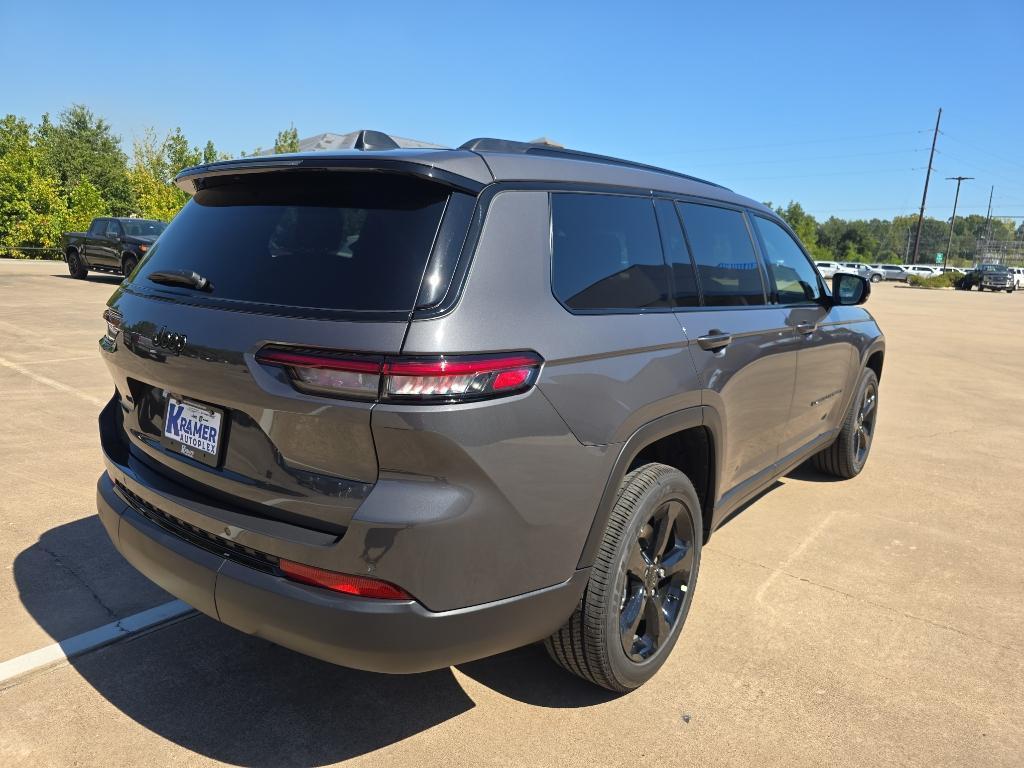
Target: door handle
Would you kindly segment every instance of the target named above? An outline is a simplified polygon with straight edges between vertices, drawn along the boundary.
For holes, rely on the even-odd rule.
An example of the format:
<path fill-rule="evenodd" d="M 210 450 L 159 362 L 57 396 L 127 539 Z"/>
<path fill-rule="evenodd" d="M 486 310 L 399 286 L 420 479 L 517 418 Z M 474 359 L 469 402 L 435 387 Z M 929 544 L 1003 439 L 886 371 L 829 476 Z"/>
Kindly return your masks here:
<path fill-rule="evenodd" d="M 721 350 L 728 346 L 732 340 L 732 335 L 721 331 L 717 329 L 711 329 L 708 334 L 698 337 L 697 342 L 702 349 L 710 351 L 716 351 Z"/>
<path fill-rule="evenodd" d="M 796 332 L 803 335 L 808 335 L 814 332 L 817 328 L 817 324 L 809 322 L 798 322 L 795 327 Z"/>

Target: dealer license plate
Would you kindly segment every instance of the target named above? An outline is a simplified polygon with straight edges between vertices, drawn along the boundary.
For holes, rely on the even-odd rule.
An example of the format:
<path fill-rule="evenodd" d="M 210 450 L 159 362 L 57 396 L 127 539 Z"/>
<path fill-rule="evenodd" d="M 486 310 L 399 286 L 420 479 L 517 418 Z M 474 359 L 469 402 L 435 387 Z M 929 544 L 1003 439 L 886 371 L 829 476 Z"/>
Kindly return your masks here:
<path fill-rule="evenodd" d="M 223 411 L 172 396 L 168 398 L 163 433 L 166 445 L 176 452 L 211 466 L 216 466 L 218 462 L 219 448 L 223 430 Z"/>

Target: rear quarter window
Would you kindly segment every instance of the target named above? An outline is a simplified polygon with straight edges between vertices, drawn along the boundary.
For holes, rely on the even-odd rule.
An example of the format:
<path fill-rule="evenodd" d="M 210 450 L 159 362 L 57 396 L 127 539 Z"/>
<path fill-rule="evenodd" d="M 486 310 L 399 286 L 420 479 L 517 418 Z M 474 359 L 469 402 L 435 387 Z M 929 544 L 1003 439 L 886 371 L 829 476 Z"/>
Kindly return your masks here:
<path fill-rule="evenodd" d="M 361 173 L 277 174 L 270 173 L 239 177 L 199 191 L 161 235 L 132 283 L 155 288 L 146 278 L 155 271 L 185 270 L 199 273 L 212 283 L 211 298 L 257 304 L 353 311 L 411 310 L 450 191 L 442 186 L 395 175 Z"/>
<path fill-rule="evenodd" d="M 636 310 L 669 306 L 668 289 L 668 269 L 663 258 L 660 237 L 652 198 L 576 193 L 555 193 L 551 195 L 552 237 L 552 281 L 554 294 L 567 307 L 578 310 Z"/>

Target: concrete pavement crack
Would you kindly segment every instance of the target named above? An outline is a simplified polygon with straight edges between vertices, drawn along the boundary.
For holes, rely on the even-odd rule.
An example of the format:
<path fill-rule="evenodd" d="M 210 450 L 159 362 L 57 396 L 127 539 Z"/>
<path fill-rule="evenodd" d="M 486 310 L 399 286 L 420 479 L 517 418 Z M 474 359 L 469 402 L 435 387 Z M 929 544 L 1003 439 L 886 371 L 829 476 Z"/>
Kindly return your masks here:
<path fill-rule="evenodd" d="M 832 586 L 815 581 L 809 578 L 730 554 L 719 550 L 714 550 L 717 554 L 732 560 L 763 569 L 770 572 L 776 572 L 790 579 L 802 582 L 821 589 L 826 590 L 863 604 L 878 608 L 910 620 L 923 623 L 933 627 L 953 632 L 967 639 L 974 640 L 1012 653 L 1018 656 L 1024 656 L 1024 649 L 994 641 L 965 631 L 957 627 L 923 617 L 853 594 Z"/>
<path fill-rule="evenodd" d="M 84 577 L 81 576 L 78 572 L 62 559 L 60 555 L 37 542 L 36 546 L 48 555 L 64 570 L 86 589 L 96 603 L 106 612 L 110 619 L 116 621 L 120 621 L 115 613 L 103 600 L 100 596 Z"/>

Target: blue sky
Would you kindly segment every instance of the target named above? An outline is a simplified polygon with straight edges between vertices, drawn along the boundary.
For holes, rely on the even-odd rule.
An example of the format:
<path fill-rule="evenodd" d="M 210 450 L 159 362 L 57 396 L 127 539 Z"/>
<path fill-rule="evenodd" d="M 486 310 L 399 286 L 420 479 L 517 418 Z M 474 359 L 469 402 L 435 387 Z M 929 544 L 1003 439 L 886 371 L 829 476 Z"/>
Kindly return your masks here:
<path fill-rule="evenodd" d="M 520 139 L 548 136 L 570 147 L 627 157 L 705 176 L 760 200 L 797 200 L 817 216 L 886 217 L 918 207 L 936 108 L 945 108 L 928 212 L 948 218 L 955 185 L 942 177 L 960 174 L 978 177 L 962 186 L 960 210 L 984 214 L 990 185 L 995 184 L 995 213 L 1024 217 L 1024 37 L 1024 1 L 961 3 L 903 0 L 847 2 L 490 3 L 390 3 L 292 2 L 61 3 L 1 2 L 0 113 L 12 112 L 33 120 L 80 101 L 110 121 L 128 146 L 149 125 L 163 132 L 178 125 L 194 143 L 213 142 L 233 154 L 272 144 L 277 131 L 294 122 L 301 136 L 367 127 L 453 146 L 480 135 Z"/>

